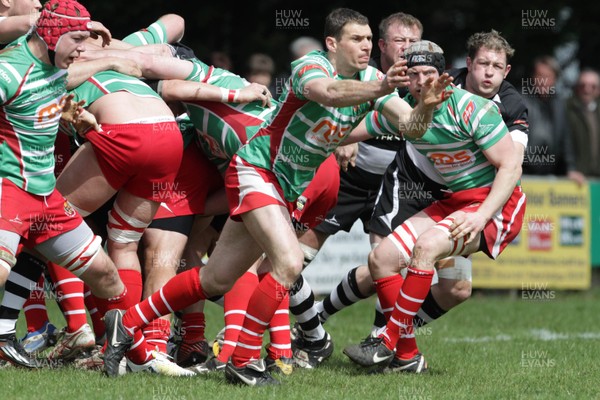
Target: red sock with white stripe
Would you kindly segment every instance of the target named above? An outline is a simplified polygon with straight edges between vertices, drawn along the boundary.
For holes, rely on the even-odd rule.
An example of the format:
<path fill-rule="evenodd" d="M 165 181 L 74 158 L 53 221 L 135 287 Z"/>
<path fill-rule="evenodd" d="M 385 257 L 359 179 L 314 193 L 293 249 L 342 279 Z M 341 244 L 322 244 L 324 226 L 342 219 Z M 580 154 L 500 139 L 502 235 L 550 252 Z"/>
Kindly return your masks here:
<path fill-rule="evenodd" d="M 57 297 L 57 301 L 62 311 L 67 323 L 67 332 L 72 333 L 80 329 L 83 325 L 87 324 L 87 317 L 84 300 L 84 282 L 68 270 L 49 261 L 48 266 L 48 270 L 52 279 Z"/>
<path fill-rule="evenodd" d="M 170 319 L 158 318 L 151 322 L 143 328 L 143 334 L 146 339 L 147 344 L 151 347 L 157 349 L 161 352 L 167 353 L 167 342 L 169 337 L 171 325 Z"/>
<path fill-rule="evenodd" d="M 249 301 L 259 283 L 257 275 L 251 272 L 246 272 L 239 278 L 231 289 L 224 296 L 224 321 L 226 329 L 224 335 L 224 339 L 223 346 L 218 355 L 218 361 L 227 362 L 233 353 L 238 341 L 239 336 L 245 317 Z"/>
<path fill-rule="evenodd" d="M 276 360 L 282 357 L 289 358 L 293 357 L 291 346 L 289 307 L 289 295 L 286 295 L 273 316 L 269 325 L 270 339 L 270 344 L 267 348 L 269 358 Z"/>
<path fill-rule="evenodd" d="M 141 298 L 143 286 L 141 272 L 133 270 L 122 269 L 117 271 L 125 287 L 122 294 L 116 297 L 109 299 L 102 299 L 94 296 L 98 309 L 102 316 L 109 310 L 116 309 L 125 310 L 139 302 Z M 140 329 L 134 334 L 134 344 L 126 354 L 130 360 L 137 364 L 142 364 L 147 360 L 149 352 L 145 351 L 149 348 Z"/>
<path fill-rule="evenodd" d="M 391 276 L 375 280 L 374 281 L 375 287 L 381 307 L 381 308 L 386 319 L 388 322 L 392 313 L 397 298 L 404 281 L 404 279 L 399 273 Z"/>
<path fill-rule="evenodd" d="M 27 332 L 33 332 L 42 328 L 45 322 L 49 321 L 45 302 L 46 300 L 46 295 L 43 288 L 45 280 L 43 274 L 39 279 L 36 286 L 31 291 L 23 306 L 24 313 L 27 324 Z"/>
<path fill-rule="evenodd" d="M 102 319 L 102 315 L 98 308 L 94 297 L 91 292 L 91 290 L 88 286 L 84 284 L 84 302 L 89 314 L 92 321 L 94 333 L 97 339 L 99 339 L 103 337 L 105 333 L 105 325 Z"/>
<path fill-rule="evenodd" d="M 262 346 L 262 341 L 264 332 L 280 304 L 287 295 L 288 291 L 285 286 L 276 281 L 270 273 L 263 278 L 250 299 L 247 312 L 242 329 L 239 336 L 238 343 L 231 358 L 234 366 L 239 367 L 246 365 L 252 359 L 259 359 Z"/>
<path fill-rule="evenodd" d="M 177 275 L 171 279 L 159 290 L 141 302 L 127 309 L 122 321 L 126 329 L 132 334 L 147 324 L 152 320 L 171 313 L 178 310 L 181 310 L 197 302 L 206 298 L 201 286 L 199 272 L 201 267 L 195 267 Z"/>
<path fill-rule="evenodd" d="M 186 313 L 182 315 L 181 322 L 181 329 L 183 333 L 183 341 L 189 343 L 195 343 L 202 340 L 205 340 L 205 314 L 202 312 L 195 312 L 193 313 Z"/>
<path fill-rule="evenodd" d="M 429 291 L 434 273 L 434 270 L 420 270 L 413 267 L 408 267 L 406 278 L 399 293 L 391 316 L 386 326 L 383 336 L 384 341 L 387 347 L 391 349 L 397 348 L 396 357 L 404 359 L 410 359 L 418 353 L 418 348 L 414 334 L 413 319 L 420 308 Z"/>

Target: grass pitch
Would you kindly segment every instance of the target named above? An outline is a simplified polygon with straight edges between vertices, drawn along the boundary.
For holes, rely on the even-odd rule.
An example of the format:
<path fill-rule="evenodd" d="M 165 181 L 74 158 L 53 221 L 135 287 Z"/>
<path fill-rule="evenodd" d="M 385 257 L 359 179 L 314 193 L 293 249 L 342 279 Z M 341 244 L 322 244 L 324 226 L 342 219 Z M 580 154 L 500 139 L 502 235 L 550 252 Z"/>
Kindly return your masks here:
<path fill-rule="evenodd" d="M 598 385 L 600 344 L 599 289 L 583 293 L 550 292 L 534 297 L 530 292 L 511 296 L 483 296 L 477 295 L 439 320 L 418 330 L 418 342 L 429 363 L 430 373 L 423 375 L 367 375 L 364 370 L 354 366 L 342 353 L 343 346 L 357 342 L 369 332 L 373 311 L 373 300 L 364 301 L 333 316 L 324 327 L 333 335 L 335 354 L 317 370 L 297 370 L 289 377 L 278 376 L 283 385 L 266 388 L 237 387 L 227 384 L 221 374 L 191 378 L 171 378 L 146 374 L 131 374 L 112 380 L 97 372 L 79 371 L 66 364 L 63 368 L 32 371 L 10 368 L 0 369 L 1 399 L 82 399 L 188 400 L 195 399 L 386 399 L 409 400 L 460 399 L 600 399 Z M 211 339 L 222 326 L 222 308 L 209 304 L 207 311 L 207 338 Z M 64 321 L 55 304 L 49 303 L 49 313 L 56 326 L 64 326 Z M 19 336 L 24 333 L 24 324 L 19 321 Z"/>

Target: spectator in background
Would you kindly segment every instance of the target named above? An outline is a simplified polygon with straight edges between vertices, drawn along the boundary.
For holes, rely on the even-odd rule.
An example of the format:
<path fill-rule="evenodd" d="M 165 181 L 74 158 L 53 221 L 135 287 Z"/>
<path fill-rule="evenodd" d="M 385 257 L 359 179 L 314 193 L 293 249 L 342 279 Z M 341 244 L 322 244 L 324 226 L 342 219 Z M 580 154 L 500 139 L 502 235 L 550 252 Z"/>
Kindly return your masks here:
<path fill-rule="evenodd" d="M 290 51 L 293 61 L 307 54 L 312 51 L 318 50 L 319 51 L 323 51 L 323 47 L 322 42 L 312 37 L 306 36 L 301 36 L 293 41 L 290 45 Z"/>
<path fill-rule="evenodd" d="M 209 64 L 217 68 L 225 69 L 229 71 L 234 71 L 233 63 L 230 57 L 226 52 L 222 51 L 214 51 L 210 53 L 209 60 L 210 60 Z"/>
<path fill-rule="evenodd" d="M 323 44 L 318 39 L 307 36 L 301 36 L 291 42 L 289 46 L 291 61 L 297 60 L 312 51 L 323 51 Z M 273 84 L 272 83 L 273 89 L 271 92 L 274 98 L 277 98 L 282 94 L 285 83 L 290 76 L 291 71 L 289 69 L 285 69 L 275 76 Z"/>
<path fill-rule="evenodd" d="M 576 164 L 577 170 L 582 172 L 585 176 L 600 177 L 600 109 L 598 106 L 598 100 L 600 96 L 600 74 L 596 71 L 592 69 L 583 69 L 580 74 L 574 89 L 574 94 L 571 98 L 567 100 L 567 109 L 568 121 L 572 132 L 573 146 L 577 157 Z"/>
<path fill-rule="evenodd" d="M 247 70 L 245 78 L 250 82 L 261 84 L 268 87 L 270 92 L 274 94 L 274 82 L 275 64 L 273 60 L 269 55 L 262 53 L 254 53 L 249 57 L 247 64 Z"/>
<path fill-rule="evenodd" d="M 549 175 L 566 176 L 580 185 L 585 182 L 585 177 L 576 168 L 570 128 L 564 101 L 556 91 L 556 83 L 560 73 L 560 67 L 556 59 L 547 55 L 539 57 L 534 60 L 531 78 L 527 80 L 526 85 L 523 89 L 529 112 L 530 131 L 523 169 L 525 174 L 536 175 Z"/>

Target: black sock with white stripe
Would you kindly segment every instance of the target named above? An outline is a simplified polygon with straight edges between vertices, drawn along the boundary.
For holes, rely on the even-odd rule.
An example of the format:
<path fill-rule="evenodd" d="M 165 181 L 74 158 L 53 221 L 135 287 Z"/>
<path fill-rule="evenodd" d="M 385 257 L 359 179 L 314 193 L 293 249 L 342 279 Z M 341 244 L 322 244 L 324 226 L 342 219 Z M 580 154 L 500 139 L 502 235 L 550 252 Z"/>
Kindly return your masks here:
<path fill-rule="evenodd" d="M 423 326 L 439 318 L 444 315 L 447 311 L 442 309 L 436 301 L 432 294 L 431 289 L 426 298 L 422 304 L 418 312 L 413 318 L 413 324 L 415 328 Z"/>
<path fill-rule="evenodd" d="M 386 326 L 387 322 L 386 318 L 382 310 L 381 305 L 379 299 L 376 301 L 375 314 L 371 335 L 374 336 L 378 336 L 379 331 L 384 327 Z"/>
<path fill-rule="evenodd" d="M 361 294 L 359 290 L 356 278 L 356 272 L 359 267 L 356 267 L 348 272 L 348 273 L 337 286 L 322 302 L 318 304 L 319 315 L 322 322 L 325 322 L 330 316 L 355 303 L 367 297 Z"/>
<path fill-rule="evenodd" d="M 19 313 L 29 296 L 31 292 L 36 286 L 45 266 L 44 262 L 30 254 L 22 251 L 17 258 L 16 264 L 12 269 L 8 277 L 5 287 L 4 296 L 0 308 L 0 338 L 5 338 L 15 333 L 17 320 L 19 316 Z"/>
<path fill-rule="evenodd" d="M 315 306 L 314 295 L 308 283 L 301 275 L 295 283 L 289 293 L 290 299 L 290 310 L 295 317 L 305 338 L 313 342 L 325 339 L 325 331 L 322 326 Z"/>

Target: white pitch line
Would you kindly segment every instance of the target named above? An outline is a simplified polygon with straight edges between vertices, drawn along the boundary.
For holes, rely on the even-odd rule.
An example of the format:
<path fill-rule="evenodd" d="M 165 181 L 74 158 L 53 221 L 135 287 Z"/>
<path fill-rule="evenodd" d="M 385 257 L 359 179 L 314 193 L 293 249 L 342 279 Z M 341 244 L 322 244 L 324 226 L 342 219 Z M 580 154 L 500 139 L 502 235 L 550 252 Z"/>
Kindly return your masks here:
<path fill-rule="evenodd" d="M 501 334 L 494 336 L 472 337 L 450 338 L 445 338 L 445 342 L 458 343 L 473 343 L 496 342 L 508 341 L 522 339 L 530 339 L 546 341 L 565 340 L 581 339 L 582 340 L 596 340 L 600 339 L 600 332 L 561 333 L 552 331 L 545 329 L 530 329 L 526 335 L 513 336 L 505 334 Z"/>

